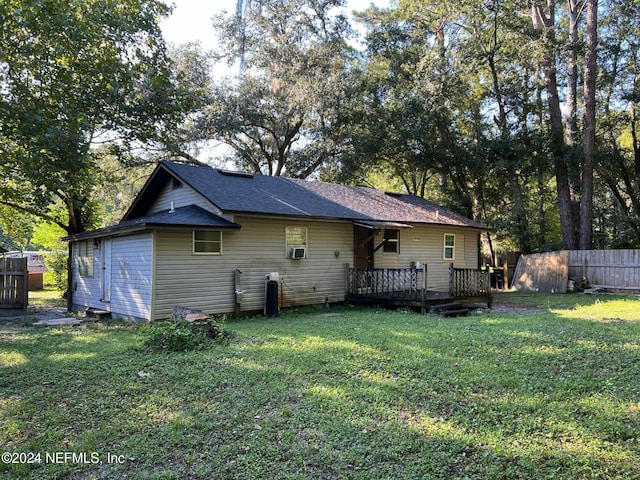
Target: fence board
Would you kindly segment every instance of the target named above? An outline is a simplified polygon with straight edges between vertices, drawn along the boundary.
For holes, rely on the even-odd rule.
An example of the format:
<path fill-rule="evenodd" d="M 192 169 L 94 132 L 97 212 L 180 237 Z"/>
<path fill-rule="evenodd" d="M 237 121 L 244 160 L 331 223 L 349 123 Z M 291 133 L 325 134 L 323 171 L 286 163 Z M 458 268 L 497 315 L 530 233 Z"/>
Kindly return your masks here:
<path fill-rule="evenodd" d="M 0 313 L 5 313 L 9 311 L 13 314 L 13 311 L 26 311 L 28 300 L 28 285 L 27 258 L 0 258 Z"/>
<path fill-rule="evenodd" d="M 622 249 L 620 250 L 603 250 L 569 251 L 569 278 L 581 281 L 584 275 L 591 286 L 605 287 L 611 289 L 632 290 L 640 290 L 640 249 Z"/>
<path fill-rule="evenodd" d="M 512 287 L 517 290 L 546 292 L 551 293 L 566 293 L 569 276 L 568 269 L 568 251 L 561 251 L 536 254 L 522 255 L 519 260 L 514 275 Z"/>

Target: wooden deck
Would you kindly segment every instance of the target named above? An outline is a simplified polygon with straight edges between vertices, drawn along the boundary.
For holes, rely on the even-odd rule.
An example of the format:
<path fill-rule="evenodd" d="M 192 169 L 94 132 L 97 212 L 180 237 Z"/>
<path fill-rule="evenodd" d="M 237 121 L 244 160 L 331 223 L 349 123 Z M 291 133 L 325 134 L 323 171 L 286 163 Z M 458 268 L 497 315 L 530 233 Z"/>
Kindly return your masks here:
<path fill-rule="evenodd" d="M 358 305 L 377 305 L 385 307 L 420 309 L 424 314 L 430 310 L 437 310 L 477 304 L 485 304 L 491 309 L 492 299 L 490 285 L 490 276 L 488 271 L 450 268 L 449 292 L 430 291 L 426 290 L 427 266 L 418 269 L 414 268 L 386 269 L 361 269 L 347 268 L 347 293 L 345 299 L 347 303 Z"/>

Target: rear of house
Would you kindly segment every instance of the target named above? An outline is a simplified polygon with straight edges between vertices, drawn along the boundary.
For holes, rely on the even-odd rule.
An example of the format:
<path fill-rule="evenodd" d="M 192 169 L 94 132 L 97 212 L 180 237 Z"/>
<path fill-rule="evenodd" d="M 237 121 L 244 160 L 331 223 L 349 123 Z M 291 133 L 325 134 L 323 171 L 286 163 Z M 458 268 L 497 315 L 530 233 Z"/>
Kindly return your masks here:
<path fill-rule="evenodd" d="M 193 308 L 212 314 L 261 311 L 265 304 L 265 284 L 268 278 L 278 279 L 280 307 L 342 302 L 346 292 L 345 267 L 350 266 L 376 268 L 408 267 L 419 262 L 428 265 L 428 289 L 445 291 L 448 287 L 448 269 L 451 264 L 463 268 L 477 268 L 480 225 L 410 196 L 389 195 L 369 189 L 231 173 L 207 168 L 162 163 L 151 177 L 120 224 L 71 237 L 72 265 L 71 296 L 74 310 L 91 308 L 111 312 L 114 317 L 136 320 L 155 320 L 167 318 L 175 306 Z M 391 218 L 396 211 L 405 211 L 404 215 Z"/>

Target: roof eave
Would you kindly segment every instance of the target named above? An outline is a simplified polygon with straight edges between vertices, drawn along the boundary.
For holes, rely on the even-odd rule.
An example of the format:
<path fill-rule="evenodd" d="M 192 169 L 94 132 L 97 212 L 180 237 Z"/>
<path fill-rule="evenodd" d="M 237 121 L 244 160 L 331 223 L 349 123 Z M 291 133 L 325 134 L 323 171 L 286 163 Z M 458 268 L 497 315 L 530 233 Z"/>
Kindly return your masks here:
<path fill-rule="evenodd" d="M 241 228 L 239 224 L 221 225 L 212 225 L 182 224 L 178 223 L 174 224 L 147 222 L 135 225 L 123 227 L 118 227 L 118 225 L 67 236 L 60 239 L 64 241 L 78 241 L 98 238 L 110 236 L 121 236 L 144 231 L 155 230 L 185 229 L 210 230 L 237 230 Z"/>

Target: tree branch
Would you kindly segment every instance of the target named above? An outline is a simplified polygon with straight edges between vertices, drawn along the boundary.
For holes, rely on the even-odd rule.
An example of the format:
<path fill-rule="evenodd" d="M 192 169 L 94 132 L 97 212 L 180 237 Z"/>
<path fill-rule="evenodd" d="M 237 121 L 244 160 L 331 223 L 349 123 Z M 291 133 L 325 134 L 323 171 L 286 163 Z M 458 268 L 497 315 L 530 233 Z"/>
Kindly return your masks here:
<path fill-rule="evenodd" d="M 35 209 L 33 209 L 12 203 L 4 200 L 0 200 L 0 204 L 1 204 L 28 214 L 33 215 L 42 219 L 48 222 L 53 223 L 59 226 L 63 229 L 69 234 L 69 227 L 60 221 L 53 217 L 49 215 L 43 213 Z"/>

